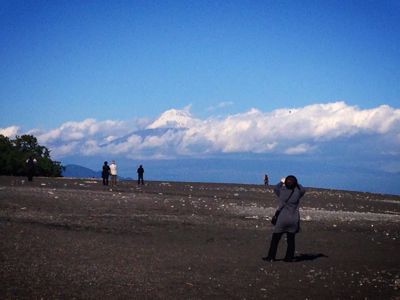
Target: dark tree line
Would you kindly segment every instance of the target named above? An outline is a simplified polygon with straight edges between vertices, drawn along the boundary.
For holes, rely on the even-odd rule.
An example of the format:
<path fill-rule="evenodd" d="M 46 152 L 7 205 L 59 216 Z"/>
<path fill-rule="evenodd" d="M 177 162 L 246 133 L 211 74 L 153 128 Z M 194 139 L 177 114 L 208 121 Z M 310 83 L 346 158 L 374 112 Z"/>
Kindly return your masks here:
<path fill-rule="evenodd" d="M 0 134 L 0 175 L 26 176 L 27 172 L 26 162 L 30 156 L 37 161 L 35 169 L 36 176 L 45 176 L 50 177 L 61 176 L 63 167 L 62 167 L 60 162 L 51 160 L 50 155 L 50 151 L 45 147 L 38 144 L 37 138 L 32 135 L 26 135 L 18 136 L 14 139 L 10 139 Z"/>

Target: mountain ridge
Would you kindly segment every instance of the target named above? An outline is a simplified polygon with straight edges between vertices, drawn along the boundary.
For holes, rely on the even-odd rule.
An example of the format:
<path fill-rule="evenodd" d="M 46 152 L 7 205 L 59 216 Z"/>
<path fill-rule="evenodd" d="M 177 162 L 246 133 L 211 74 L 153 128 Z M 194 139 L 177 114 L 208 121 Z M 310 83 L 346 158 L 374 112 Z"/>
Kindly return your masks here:
<path fill-rule="evenodd" d="M 76 164 L 69 164 L 65 166 L 63 171 L 62 174 L 63 177 L 71 177 L 86 178 L 101 177 L 101 171 L 95 171 L 89 168 Z"/>

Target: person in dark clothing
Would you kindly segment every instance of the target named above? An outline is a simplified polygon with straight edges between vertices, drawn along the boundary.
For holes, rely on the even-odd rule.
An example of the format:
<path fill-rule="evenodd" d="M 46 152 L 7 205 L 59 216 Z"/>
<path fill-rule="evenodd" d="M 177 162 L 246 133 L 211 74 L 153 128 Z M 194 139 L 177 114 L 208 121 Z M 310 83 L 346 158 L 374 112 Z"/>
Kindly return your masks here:
<path fill-rule="evenodd" d="M 138 176 L 138 186 L 141 182 L 142 185 L 144 185 L 144 181 L 143 177 L 144 173 L 144 169 L 142 165 L 141 164 L 137 170 Z"/>
<path fill-rule="evenodd" d="M 33 178 L 35 174 L 36 164 L 37 161 L 31 156 L 26 160 L 27 172 L 28 181 L 33 181 Z"/>
<path fill-rule="evenodd" d="M 281 182 L 277 184 L 274 190 L 275 193 L 278 197 L 279 204 L 275 214 L 271 221 L 274 226 L 274 228 L 268 255 L 262 259 L 268 261 L 273 261 L 276 259 L 276 255 L 279 242 L 283 234 L 286 233 L 287 237 L 287 249 L 284 261 L 289 262 L 293 261 L 295 250 L 295 234 L 299 232 L 300 228 L 300 222 L 299 205 L 301 197 L 305 194 L 305 190 L 298 182 L 296 176 L 290 175 L 285 178 L 282 178 Z"/>
<path fill-rule="evenodd" d="M 109 181 L 110 169 L 110 168 L 107 161 L 105 161 L 102 168 L 102 174 L 103 184 L 104 186 L 108 186 Z"/>
<path fill-rule="evenodd" d="M 269 179 L 267 174 L 265 174 L 264 179 L 264 185 L 268 186 L 269 184 Z"/>

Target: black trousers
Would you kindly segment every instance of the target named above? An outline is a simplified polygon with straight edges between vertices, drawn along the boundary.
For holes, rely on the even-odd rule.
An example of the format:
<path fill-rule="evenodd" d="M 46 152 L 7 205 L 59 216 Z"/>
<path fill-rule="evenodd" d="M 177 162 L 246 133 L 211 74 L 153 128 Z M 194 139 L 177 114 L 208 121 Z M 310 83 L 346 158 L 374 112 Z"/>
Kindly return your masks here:
<path fill-rule="evenodd" d="M 279 242 L 283 234 L 284 233 L 273 233 L 269 250 L 268 255 L 268 257 L 275 259 Z M 287 236 L 287 249 L 285 257 L 285 259 L 291 259 L 294 257 L 295 249 L 295 233 L 289 233 L 288 231 Z"/>
<path fill-rule="evenodd" d="M 140 184 L 144 185 L 144 182 L 143 175 L 140 175 L 139 173 L 138 178 L 138 184 L 142 183 Z"/>
<path fill-rule="evenodd" d="M 29 169 L 28 171 L 27 178 L 28 176 L 28 181 L 33 181 L 33 177 L 35 173 L 34 169 Z"/>

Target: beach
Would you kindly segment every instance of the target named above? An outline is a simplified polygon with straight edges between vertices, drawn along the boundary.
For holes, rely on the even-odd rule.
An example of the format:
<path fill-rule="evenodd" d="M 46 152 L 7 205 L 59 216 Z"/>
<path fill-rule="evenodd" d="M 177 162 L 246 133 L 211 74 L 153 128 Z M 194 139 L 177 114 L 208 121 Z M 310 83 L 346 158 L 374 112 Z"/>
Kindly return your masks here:
<path fill-rule="evenodd" d="M 287 242 L 282 238 L 275 263 L 261 260 L 267 253 L 272 231 L 270 220 L 276 209 L 276 197 L 271 188 L 261 185 L 159 181 L 149 181 L 143 186 L 133 181 L 120 181 L 116 187 L 104 187 L 99 179 L 53 178 L 35 178 L 32 183 L 21 177 L 2 176 L 0 180 L 0 282 L 0 298 L 5 299 L 261 299 L 400 299 L 400 196 L 310 188 L 301 200 L 301 231 L 296 237 L 296 260 L 290 263 L 282 261 Z"/>

